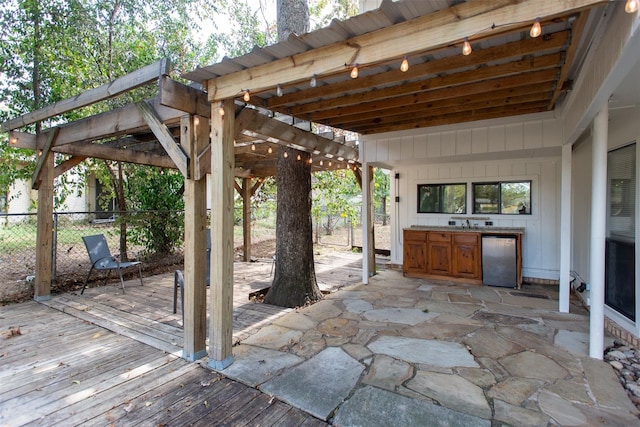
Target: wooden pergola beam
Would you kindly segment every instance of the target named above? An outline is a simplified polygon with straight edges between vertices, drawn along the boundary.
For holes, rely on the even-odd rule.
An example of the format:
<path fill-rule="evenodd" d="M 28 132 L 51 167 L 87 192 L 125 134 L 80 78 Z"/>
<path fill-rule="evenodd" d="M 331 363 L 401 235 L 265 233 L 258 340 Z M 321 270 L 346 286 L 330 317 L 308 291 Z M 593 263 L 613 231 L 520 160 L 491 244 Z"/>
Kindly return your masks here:
<path fill-rule="evenodd" d="M 93 144 L 86 142 L 79 142 L 72 144 L 68 144 L 61 146 L 55 145 L 51 151 L 58 153 L 74 156 L 78 156 L 140 164 L 165 168 L 176 169 L 174 162 L 168 156 L 162 155 L 152 154 L 144 152 L 110 147 L 103 144 Z M 18 131 L 10 131 L 10 138 L 13 142 L 10 146 L 33 150 L 37 150 L 36 136 L 32 134 Z"/>
<path fill-rule="evenodd" d="M 151 130 L 185 178 L 189 178 L 190 176 L 188 167 L 189 159 L 179 144 L 175 140 L 173 136 L 165 124 L 161 120 L 159 116 L 155 112 L 151 106 L 144 101 L 142 101 L 135 104 Z"/>
<path fill-rule="evenodd" d="M 452 7 L 330 45 L 322 47 L 208 80 L 209 101 L 214 101 L 239 96 L 241 89 L 250 89 L 255 92 L 271 89 L 277 85 L 306 80 L 314 74 L 323 75 L 344 72 L 357 63 L 363 66 L 385 62 L 402 56 L 420 53 L 459 43 L 466 37 L 476 34 L 487 35 L 487 28 L 495 28 L 495 34 L 529 25 L 537 18 L 548 19 L 565 15 L 601 4 L 603 0 L 524 0 L 516 3 L 506 0 L 489 1 L 469 1 Z M 411 43 L 405 42 L 410 35 Z"/>
<path fill-rule="evenodd" d="M 279 144 L 287 146 L 294 145 L 305 151 L 313 153 L 317 151 L 323 154 L 330 154 L 337 157 L 342 157 L 349 160 L 358 160 L 358 155 L 357 150 L 340 143 L 336 142 L 297 128 L 269 117 L 260 113 L 256 110 L 249 108 L 244 108 L 236 119 L 236 131 L 244 130 L 248 130 L 264 136 L 266 138 L 271 137 L 280 140 Z"/>
<path fill-rule="evenodd" d="M 160 103 L 165 106 L 173 109 L 182 111 L 192 115 L 210 118 L 211 114 L 211 107 L 207 98 L 207 94 L 203 91 L 177 82 L 166 76 L 164 76 L 160 79 L 159 94 Z"/>
<path fill-rule="evenodd" d="M 60 128 L 54 127 L 48 134 L 47 140 L 41 152 L 37 152 L 37 160 L 35 168 L 32 177 L 32 189 L 38 190 L 40 186 L 42 179 L 41 173 L 44 164 L 47 160 L 52 148 L 55 144 L 56 139 Z"/>
<path fill-rule="evenodd" d="M 168 75 L 170 70 L 170 60 L 166 58 L 121 77 L 109 83 L 99 87 L 85 91 L 74 97 L 63 100 L 2 123 L 1 130 L 6 132 L 12 130 L 52 117 L 114 97 L 120 94 L 149 83 L 164 75 Z"/>

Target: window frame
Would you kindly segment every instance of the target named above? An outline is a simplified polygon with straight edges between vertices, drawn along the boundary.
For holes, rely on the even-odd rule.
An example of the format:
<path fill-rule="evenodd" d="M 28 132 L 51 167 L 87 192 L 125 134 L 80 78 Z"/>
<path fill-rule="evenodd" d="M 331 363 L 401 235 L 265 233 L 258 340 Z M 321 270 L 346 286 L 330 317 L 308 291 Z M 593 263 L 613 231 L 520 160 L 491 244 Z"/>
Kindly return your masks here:
<path fill-rule="evenodd" d="M 472 213 L 482 215 L 533 215 L 532 204 L 533 180 L 529 179 L 524 179 L 522 180 L 492 181 L 482 182 L 471 182 L 472 200 Z M 502 211 L 502 200 L 503 184 L 523 184 L 528 182 L 529 186 L 529 195 L 528 199 L 529 205 L 525 212 L 517 212 L 511 213 Z M 476 207 L 476 187 L 482 185 L 498 185 L 497 212 L 486 212 L 478 211 Z"/>
<path fill-rule="evenodd" d="M 466 214 L 468 210 L 468 184 L 464 182 L 459 182 L 455 183 L 439 183 L 417 184 L 417 213 L 422 214 L 445 214 L 449 215 L 454 214 Z M 426 187 L 439 187 L 440 189 L 439 195 L 441 201 L 443 198 L 443 192 L 445 186 L 464 186 L 464 212 L 454 212 L 434 211 L 421 211 L 421 190 Z"/>

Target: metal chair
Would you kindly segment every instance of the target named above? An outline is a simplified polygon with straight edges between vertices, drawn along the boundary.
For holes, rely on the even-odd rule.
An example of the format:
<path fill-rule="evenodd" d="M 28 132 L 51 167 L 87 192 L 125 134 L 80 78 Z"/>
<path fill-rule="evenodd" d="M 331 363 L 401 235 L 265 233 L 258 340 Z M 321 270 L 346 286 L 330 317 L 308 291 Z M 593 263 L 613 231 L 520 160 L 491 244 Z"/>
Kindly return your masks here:
<path fill-rule="evenodd" d="M 83 286 L 81 293 L 82 295 L 93 270 L 107 270 L 107 276 L 105 279 L 105 285 L 112 270 L 118 271 L 124 295 L 125 290 L 122 270 L 130 267 L 137 266 L 139 273 L 141 286 L 143 285 L 141 271 L 141 261 L 120 262 L 116 256 L 111 255 L 105 236 L 103 234 L 82 237 L 92 264 Z"/>
<path fill-rule="evenodd" d="M 181 312 L 184 320 L 184 275 L 182 270 L 176 270 L 174 276 L 174 284 L 173 307 L 173 314 L 177 313 L 177 291 L 180 287 L 181 307 Z M 210 285 L 210 264 L 211 242 L 210 231 L 208 228 L 206 231 L 207 238 L 206 257 L 206 286 L 209 287 Z"/>

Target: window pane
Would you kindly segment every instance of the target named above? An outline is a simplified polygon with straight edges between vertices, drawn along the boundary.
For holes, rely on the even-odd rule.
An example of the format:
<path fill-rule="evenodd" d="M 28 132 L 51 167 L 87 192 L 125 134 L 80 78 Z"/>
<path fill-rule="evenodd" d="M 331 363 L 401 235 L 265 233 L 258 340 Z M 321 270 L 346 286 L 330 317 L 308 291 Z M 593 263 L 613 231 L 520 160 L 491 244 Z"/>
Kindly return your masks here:
<path fill-rule="evenodd" d="M 487 214 L 492 213 L 496 214 L 499 213 L 498 199 L 499 197 L 499 184 L 495 183 L 493 184 L 474 184 L 474 213 L 485 213 Z"/>
<path fill-rule="evenodd" d="M 418 212 L 423 213 L 437 213 L 441 212 L 440 185 L 420 185 L 419 188 L 419 207 Z"/>
<path fill-rule="evenodd" d="M 444 185 L 443 192 L 443 213 L 466 213 L 466 185 L 462 184 L 458 184 L 456 185 Z"/>
<path fill-rule="evenodd" d="M 501 214 L 531 214 L 531 182 L 513 182 L 511 183 L 501 183 Z"/>
<path fill-rule="evenodd" d="M 418 213 L 466 213 L 466 184 L 426 184 L 418 186 Z"/>

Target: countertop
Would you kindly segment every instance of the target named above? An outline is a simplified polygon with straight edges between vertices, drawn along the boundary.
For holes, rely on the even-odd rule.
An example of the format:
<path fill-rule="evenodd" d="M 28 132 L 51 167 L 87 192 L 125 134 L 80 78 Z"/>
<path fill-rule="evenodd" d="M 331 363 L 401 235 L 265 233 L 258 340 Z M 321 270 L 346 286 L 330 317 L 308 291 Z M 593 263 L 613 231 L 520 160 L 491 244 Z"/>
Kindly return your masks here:
<path fill-rule="evenodd" d="M 416 230 L 433 231 L 462 232 L 467 232 L 487 234 L 525 234 L 525 228 L 521 227 L 493 227 L 495 226 L 473 227 L 469 228 L 460 226 L 433 226 L 413 225 L 408 228 L 404 228 L 404 230 Z"/>

